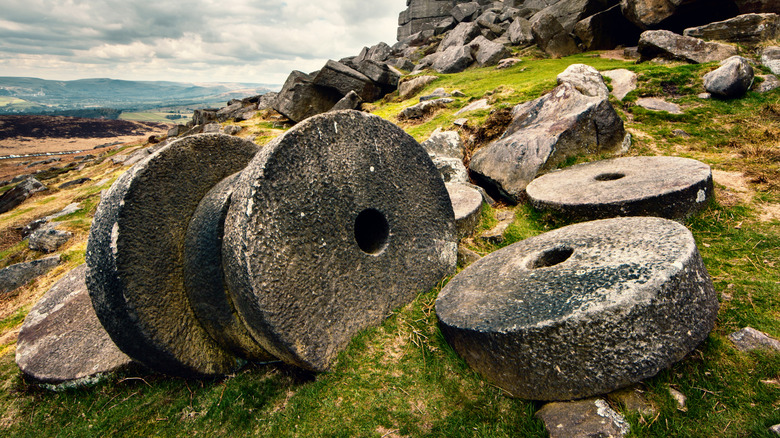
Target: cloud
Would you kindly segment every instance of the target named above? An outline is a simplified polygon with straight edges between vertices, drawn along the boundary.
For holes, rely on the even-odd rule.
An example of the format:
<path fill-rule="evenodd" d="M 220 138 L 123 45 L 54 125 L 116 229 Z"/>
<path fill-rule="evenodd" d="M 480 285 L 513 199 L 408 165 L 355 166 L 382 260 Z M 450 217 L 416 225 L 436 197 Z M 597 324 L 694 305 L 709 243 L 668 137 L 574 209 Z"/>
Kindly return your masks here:
<path fill-rule="evenodd" d="M 406 7 L 406 0 L 333 0 L 326 2 L 312 2 L 308 0 L 236 0 L 229 2 L 214 0 L 168 1 L 96 0 L 0 0 L 0 74 L 7 76 L 29 76 L 65 80 L 90 77 L 111 77 L 116 79 L 282 83 L 291 70 L 313 71 L 322 66 L 327 59 L 335 59 L 358 54 L 361 48 L 383 41 L 392 44 L 395 40 L 398 14 Z"/>

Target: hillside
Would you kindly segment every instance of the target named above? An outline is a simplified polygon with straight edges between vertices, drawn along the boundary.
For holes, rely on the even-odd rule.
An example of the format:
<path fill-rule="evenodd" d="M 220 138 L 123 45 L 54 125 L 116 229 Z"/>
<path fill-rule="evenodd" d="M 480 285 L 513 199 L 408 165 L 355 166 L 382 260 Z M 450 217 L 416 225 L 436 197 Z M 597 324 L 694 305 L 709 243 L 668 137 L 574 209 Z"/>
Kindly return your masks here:
<path fill-rule="evenodd" d="M 421 293 L 412 304 L 396 310 L 381 326 L 362 332 L 340 356 L 332 372 L 313 375 L 279 363 L 248 365 L 235 374 L 209 381 L 174 378 L 136 369 L 108 376 L 94 386 L 54 393 L 36 386 L 22 376 L 14 361 L 16 337 L 26 313 L 57 279 L 84 261 L 88 229 L 102 193 L 127 168 L 113 163 L 112 158 L 131 155 L 133 150 L 150 146 L 137 144 L 95 158 L 80 169 L 57 174 L 43 182 L 51 189 L 37 194 L 12 211 L 0 215 L 0 267 L 43 257 L 22 240 L 18 228 L 76 202 L 79 210 L 55 220 L 74 235 L 58 252 L 65 262 L 42 277 L 0 299 L 0 435 L 15 436 L 371 436 L 375 437 L 426 436 L 547 437 L 543 423 L 534 415 L 543 403 L 516 399 L 482 379 L 443 341 L 433 304 L 441 287 Z M 695 158 L 714 168 L 716 201 L 684 223 L 693 233 L 719 297 L 721 307 L 714 332 L 685 359 L 636 386 L 654 410 L 644 415 L 610 396 L 610 405 L 626 417 L 634 437 L 772 437 L 769 427 L 780 423 L 780 354 L 736 351 L 727 335 L 748 325 L 780 338 L 780 147 L 780 89 L 763 94 L 752 91 L 738 100 L 700 99 L 704 74 L 718 67 L 716 63 L 694 65 L 641 63 L 615 56 L 615 52 L 593 52 L 551 60 L 532 48 L 514 54 L 523 60 L 508 69 L 472 68 L 457 74 L 433 74 L 439 78 L 413 96 L 401 101 L 396 92 L 363 108 L 397 124 L 420 142 L 439 129 L 457 132 L 467 146 L 467 158 L 503 133 L 511 107 L 541 96 L 556 87 L 556 76 L 572 64 L 583 63 L 602 71 L 623 68 L 638 73 L 638 87 L 622 100 L 609 98 L 634 140 L 626 155 L 659 155 Z M 460 243 L 480 256 L 569 223 L 557 215 L 536 211 L 524 202 L 514 206 L 501 202 L 484 209 L 478 230 Z M 236 134 L 263 144 L 286 128 L 272 111 L 260 111 L 255 118 L 238 123 L 242 130 Z M 401 119 L 399 114 L 439 87 L 454 95 L 453 102 L 416 120 Z M 657 97 L 681 106 L 683 114 L 652 111 L 636 105 L 641 97 Z M 480 237 L 506 216 L 513 218 L 498 242 Z M 491 107 L 456 115 L 458 109 L 483 98 Z M 561 167 L 606 157 L 581 155 L 566 161 Z M 90 177 L 84 185 L 61 189 L 61 183 Z M 688 397 L 683 408 L 671 395 L 670 387 Z"/>

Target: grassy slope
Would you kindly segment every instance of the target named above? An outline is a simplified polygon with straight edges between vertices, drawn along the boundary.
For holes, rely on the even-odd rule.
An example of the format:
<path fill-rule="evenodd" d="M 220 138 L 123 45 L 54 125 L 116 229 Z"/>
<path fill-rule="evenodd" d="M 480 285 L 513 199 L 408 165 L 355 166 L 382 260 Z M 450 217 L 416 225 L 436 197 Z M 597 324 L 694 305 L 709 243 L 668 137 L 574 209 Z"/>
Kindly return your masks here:
<path fill-rule="evenodd" d="M 94 387 L 54 393 L 31 386 L 21 376 L 13 359 L 15 332 L 34 301 L 63 273 L 83 260 L 87 225 L 104 184 L 39 195 L 14 211 L 0 216 L 0 231 L 56 210 L 76 199 L 84 209 L 63 222 L 78 235 L 66 249 L 68 264 L 26 287 L 0 307 L 0 436 L 182 436 L 186 435 L 329 436 L 546 436 L 543 425 L 532 416 L 540 404 L 510 398 L 475 374 L 445 344 L 437 328 L 433 304 L 439 288 L 420 295 L 414 303 L 396 311 L 382 326 L 363 332 L 340 357 L 333 372 L 312 376 L 278 364 L 252 366 L 226 378 L 210 381 L 185 380 L 141 372 L 113 376 Z M 421 123 L 401 125 L 420 141 L 438 126 L 451 130 L 454 111 L 476 98 L 486 97 L 497 107 L 507 107 L 543 94 L 555 85 L 555 76 L 571 63 L 582 62 L 603 69 L 625 67 L 640 73 L 640 88 L 623 103 L 614 102 L 636 140 L 630 154 L 680 155 L 700 159 L 716 169 L 744 174 L 749 191 L 740 198 L 733 187 L 718 186 L 719 201 L 688 222 L 723 301 L 717 326 L 707 341 L 684 360 L 640 385 L 659 410 L 658 416 L 645 418 L 627 412 L 634 436 L 728 437 L 769 436 L 768 427 L 780 422 L 780 383 L 780 355 L 737 353 L 725 336 L 746 324 L 780 338 L 780 274 L 780 232 L 777 221 L 760 221 L 759 216 L 780 203 L 778 182 L 780 90 L 766 95 L 751 94 L 735 102 L 702 101 L 690 96 L 702 91 L 701 76 L 714 66 L 645 66 L 581 55 L 560 60 L 527 60 L 504 72 L 481 68 L 456 75 L 444 75 L 424 91 L 461 89 L 467 96 Z M 561 220 L 520 205 L 512 208 L 517 220 L 507 231 L 505 245 L 565 224 Z M 687 114 L 676 116 L 653 114 L 631 104 L 640 95 L 658 95 L 682 104 Z M 41 256 L 20 245 L 0 253 L 0 265 Z M 393 102 L 377 103 L 376 113 L 395 122 L 400 109 L 417 101 Z M 96 181 L 117 176 L 117 170 L 106 163 L 85 170 Z M 666 389 L 671 386 L 688 396 L 687 412 L 677 410 Z M 268 135 L 277 131 L 271 122 L 247 122 L 247 132 Z M 488 116 L 487 110 L 466 115 L 471 126 L 479 126 Z M 485 254 L 499 247 L 471 239 L 469 246 Z M 492 225 L 495 209 L 488 209 L 483 218 L 483 229 Z M 691 139 L 674 135 L 677 128 L 691 134 Z"/>

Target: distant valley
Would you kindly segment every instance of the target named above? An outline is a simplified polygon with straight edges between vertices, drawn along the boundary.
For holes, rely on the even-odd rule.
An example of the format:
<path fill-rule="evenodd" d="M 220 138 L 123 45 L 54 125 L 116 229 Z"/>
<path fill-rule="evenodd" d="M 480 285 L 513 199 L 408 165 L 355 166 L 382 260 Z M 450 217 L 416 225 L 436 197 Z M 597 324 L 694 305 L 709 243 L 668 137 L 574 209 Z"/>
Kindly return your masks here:
<path fill-rule="evenodd" d="M 131 81 L 108 79 L 86 79 L 71 81 L 53 81 L 34 78 L 14 77 L 0 77 L 0 114 L 43 114 L 116 119 L 123 113 L 144 113 L 159 110 L 172 114 L 181 113 L 186 114 L 194 109 L 213 106 L 222 106 L 230 99 L 247 97 L 266 93 L 280 87 L 272 84 L 236 83 L 186 83 L 155 81 Z"/>

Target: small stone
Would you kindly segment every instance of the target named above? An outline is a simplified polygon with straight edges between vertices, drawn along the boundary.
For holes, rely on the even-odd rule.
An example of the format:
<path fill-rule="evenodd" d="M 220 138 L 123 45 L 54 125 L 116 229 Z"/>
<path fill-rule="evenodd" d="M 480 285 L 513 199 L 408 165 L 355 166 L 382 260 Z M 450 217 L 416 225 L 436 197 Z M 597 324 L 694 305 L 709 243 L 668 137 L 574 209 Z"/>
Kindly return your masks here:
<path fill-rule="evenodd" d="M 776 75 L 780 75 L 780 46 L 770 46 L 763 49 L 761 55 L 761 61 L 764 66 L 770 69 L 772 73 Z"/>
<path fill-rule="evenodd" d="M 753 83 L 754 77 L 754 71 L 747 59 L 737 56 L 725 60 L 721 63 L 721 67 L 704 75 L 703 79 L 705 89 L 713 95 L 723 98 L 737 98 L 743 96 Z"/>
<path fill-rule="evenodd" d="M 712 96 L 710 93 L 704 92 L 706 93 L 701 93 L 697 94 L 697 98 L 704 100 L 707 100 L 712 98 Z"/>
<path fill-rule="evenodd" d="M 680 106 L 676 104 L 668 102 L 658 98 L 639 98 L 636 102 L 639 106 L 652 111 L 665 111 L 671 114 L 683 114 Z"/>
<path fill-rule="evenodd" d="M 683 412 L 687 412 L 688 409 L 686 405 L 687 397 L 683 394 L 677 390 L 669 386 L 668 391 L 670 395 L 677 404 L 677 409 Z"/>
<path fill-rule="evenodd" d="M 29 249 L 46 253 L 52 253 L 58 249 L 72 237 L 72 233 L 52 228 L 45 228 L 34 231 L 29 237 Z"/>
<path fill-rule="evenodd" d="M 594 437 L 605 437 L 618 438 L 626 435 L 630 432 L 630 427 L 626 420 L 618 413 L 613 410 L 603 399 L 588 399 L 577 401 L 546 403 L 535 415 L 543 421 L 551 438 Z"/>
<path fill-rule="evenodd" d="M 464 113 L 478 110 L 489 109 L 491 108 L 491 104 L 490 106 L 487 99 L 482 99 L 472 102 L 456 112 L 454 116 L 458 116 Z"/>
<path fill-rule="evenodd" d="M 241 126 L 235 125 L 227 125 L 222 128 L 222 132 L 227 135 L 236 135 L 243 129 Z"/>
<path fill-rule="evenodd" d="M 91 181 L 91 179 L 86 177 L 82 178 L 80 178 L 64 183 L 59 186 L 60 189 L 65 189 L 76 186 L 81 185 L 87 182 Z"/>
<path fill-rule="evenodd" d="M 34 194 L 48 189 L 39 181 L 32 177 L 28 177 L 15 187 L 0 195 L 0 214 L 7 212 L 19 205 Z"/>
<path fill-rule="evenodd" d="M 745 352 L 757 350 L 763 350 L 776 351 L 780 352 L 780 341 L 762 332 L 750 327 L 746 327 L 736 332 L 732 333 L 728 336 L 738 350 Z"/>
<path fill-rule="evenodd" d="M 672 135 L 675 137 L 686 138 L 691 138 L 691 135 L 685 131 L 681 129 L 676 129 L 672 131 Z"/>
<path fill-rule="evenodd" d="M 450 98 L 441 98 L 437 99 L 424 101 L 404 109 L 399 116 L 406 119 L 415 119 L 420 118 L 429 113 L 437 109 L 447 107 L 445 106 L 455 101 Z"/>
<path fill-rule="evenodd" d="M 459 118 L 453 121 L 453 123 L 454 125 L 459 126 L 464 126 L 468 123 L 468 119 L 466 118 Z"/>

